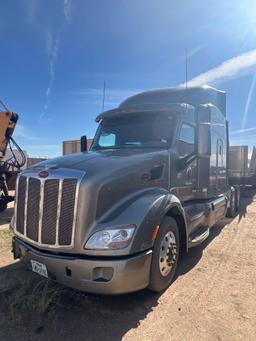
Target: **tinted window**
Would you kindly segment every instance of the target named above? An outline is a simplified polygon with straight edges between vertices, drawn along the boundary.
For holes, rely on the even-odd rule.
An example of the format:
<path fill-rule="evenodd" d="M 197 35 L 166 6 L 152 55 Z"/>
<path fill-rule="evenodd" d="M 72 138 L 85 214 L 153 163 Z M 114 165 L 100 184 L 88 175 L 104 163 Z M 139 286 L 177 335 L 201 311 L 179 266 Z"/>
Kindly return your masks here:
<path fill-rule="evenodd" d="M 185 156 L 194 152 L 195 150 L 195 129 L 193 126 L 184 123 L 181 128 L 178 141 L 178 150 L 179 156 Z"/>
<path fill-rule="evenodd" d="M 173 114 L 169 113 L 136 113 L 138 114 L 125 115 L 113 118 L 104 119 L 100 124 L 95 137 L 92 149 L 135 148 L 168 148 L 171 143 L 175 126 L 175 119 Z"/>
<path fill-rule="evenodd" d="M 99 141 L 99 145 L 103 147 L 111 146 L 115 146 L 116 136 L 115 134 L 111 133 L 102 133 L 100 136 Z"/>

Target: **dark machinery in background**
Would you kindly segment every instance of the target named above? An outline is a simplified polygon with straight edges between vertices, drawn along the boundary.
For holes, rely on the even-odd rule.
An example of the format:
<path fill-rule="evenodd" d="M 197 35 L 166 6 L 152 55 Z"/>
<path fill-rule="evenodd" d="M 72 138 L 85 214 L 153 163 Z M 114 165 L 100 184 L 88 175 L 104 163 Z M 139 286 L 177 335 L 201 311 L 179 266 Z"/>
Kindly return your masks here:
<path fill-rule="evenodd" d="M 25 165 L 26 161 L 26 157 L 24 153 L 19 146 L 15 141 L 12 136 L 16 126 L 19 117 L 18 114 L 11 112 L 0 100 L 0 212 L 6 209 L 8 204 L 14 200 L 14 196 L 9 196 L 8 186 L 8 182 L 13 175 L 15 173 L 19 172 L 21 168 Z M 10 153 L 6 154 L 8 148 Z"/>

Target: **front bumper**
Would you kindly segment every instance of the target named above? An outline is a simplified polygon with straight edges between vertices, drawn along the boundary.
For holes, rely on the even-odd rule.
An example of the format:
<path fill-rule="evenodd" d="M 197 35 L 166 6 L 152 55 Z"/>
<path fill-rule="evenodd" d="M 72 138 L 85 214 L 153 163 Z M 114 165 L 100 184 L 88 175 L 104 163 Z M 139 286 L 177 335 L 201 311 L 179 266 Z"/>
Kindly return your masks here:
<path fill-rule="evenodd" d="M 48 272 L 49 278 L 67 286 L 83 291 L 87 292 L 103 294 L 119 294 L 133 292 L 147 287 L 149 283 L 150 268 L 151 264 L 152 250 L 149 250 L 136 255 L 125 257 L 113 257 L 109 258 L 97 257 L 91 257 L 79 255 L 57 254 L 40 250 L 35 248 L 13 236 L 13 249 L 14 259 L 19 258 L 27 264 L 31 269 L 31 259 L 46 265 Z"/>

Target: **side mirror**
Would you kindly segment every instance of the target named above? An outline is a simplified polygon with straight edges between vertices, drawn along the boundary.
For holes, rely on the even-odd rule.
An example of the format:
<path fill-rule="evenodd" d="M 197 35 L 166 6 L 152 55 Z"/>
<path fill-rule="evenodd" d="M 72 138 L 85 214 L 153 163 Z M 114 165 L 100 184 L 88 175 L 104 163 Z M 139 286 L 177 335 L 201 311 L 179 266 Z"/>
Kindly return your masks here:
<path fill-rule="evenodd" d="M 211 155 L 211 128 L 210 123 L 199 123 L 198 132 L 198 153 L 198 157 L 203 158 L 209 158 Z"/>
<path fill-rule="evenodd" d="M 80 146 L 81 152 L 87 152 L 87 136 L 82 136 L 80 139 Z"/>

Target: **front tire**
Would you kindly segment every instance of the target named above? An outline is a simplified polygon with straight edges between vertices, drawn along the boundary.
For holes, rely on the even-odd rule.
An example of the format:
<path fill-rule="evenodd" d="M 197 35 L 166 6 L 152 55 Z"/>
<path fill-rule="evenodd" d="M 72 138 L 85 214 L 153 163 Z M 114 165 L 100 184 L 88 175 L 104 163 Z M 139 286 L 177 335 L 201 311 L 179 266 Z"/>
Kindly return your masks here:
<path fill-rule="evenodd" d="M 157 237 L 155 241 L 152 258 L 150 277 L 149 289 L 156 292 L 159 292 L 167 288 L 173 280 L 175 275 L 178 261 L 180 248 L 179 247 L 179 233 L 176 221 L 171 217 L 165 217 L 162 223 L 161 223 Z"/>

